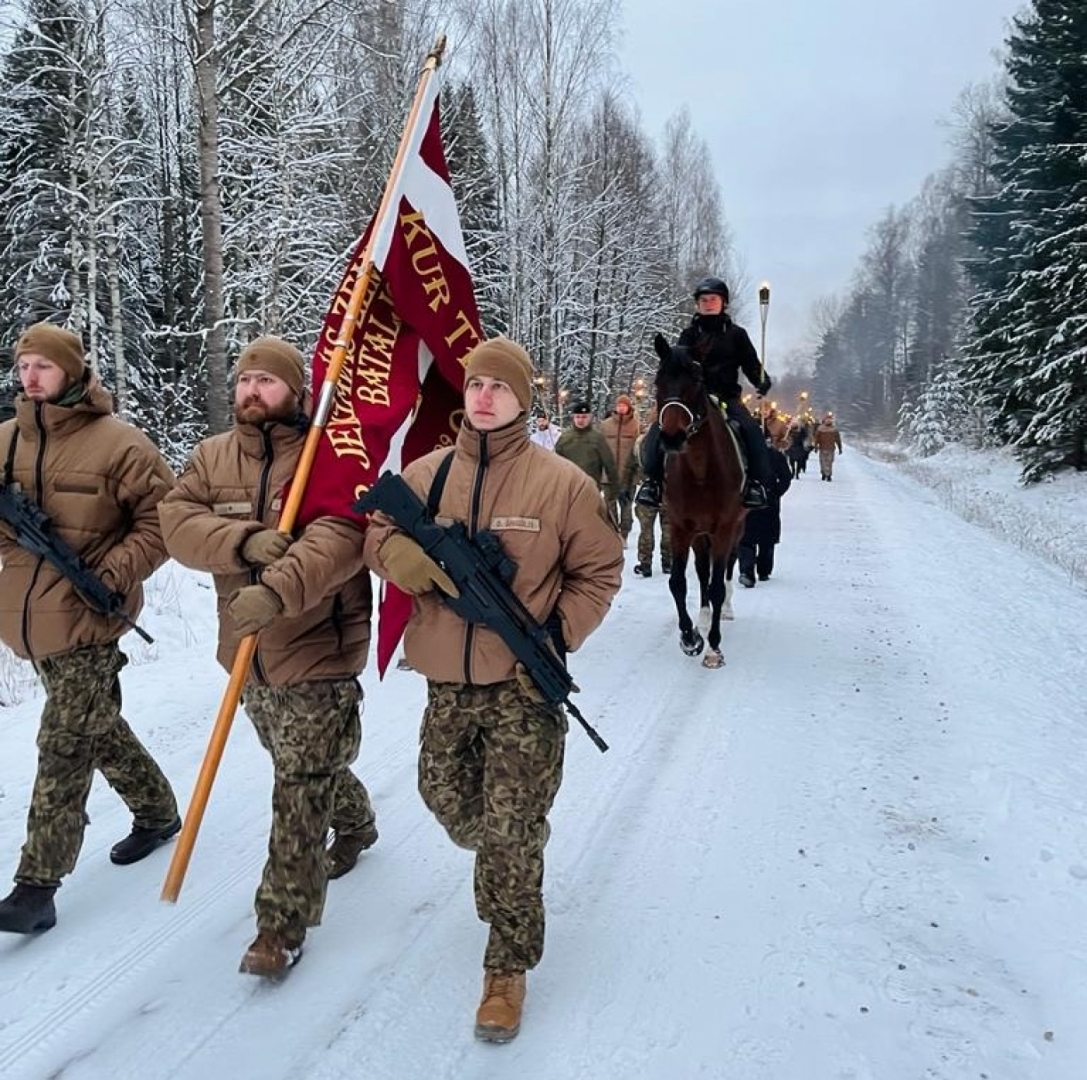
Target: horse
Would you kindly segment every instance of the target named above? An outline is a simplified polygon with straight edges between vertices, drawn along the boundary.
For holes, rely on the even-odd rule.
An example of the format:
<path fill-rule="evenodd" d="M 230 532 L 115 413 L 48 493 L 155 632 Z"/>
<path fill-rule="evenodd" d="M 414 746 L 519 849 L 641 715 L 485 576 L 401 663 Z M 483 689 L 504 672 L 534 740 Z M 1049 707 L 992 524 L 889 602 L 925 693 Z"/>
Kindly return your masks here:
<path fill-rule="evenodd" d="M 705 391 L 701 364 L 682 346 L 671 346 L 659 332 L 653 342 L 660 361 L 655 383 L 661 444 L 666 453 L 665 486 L 672 550 L 669 588 L 677 608 L 681 649 L 688 656 L 699 656 L 706 643 L 687 612 L 687 559 L 693 548 L 703 608 L 709 605 L 708 650 L 702 660 L 703 667 L 718 668 L 725 663 L 720 648 L 722 611 L 729 599 L 731 569 L 747 510 L 742 504 L 743 468 L 736 443 L 719 408 Z"/>

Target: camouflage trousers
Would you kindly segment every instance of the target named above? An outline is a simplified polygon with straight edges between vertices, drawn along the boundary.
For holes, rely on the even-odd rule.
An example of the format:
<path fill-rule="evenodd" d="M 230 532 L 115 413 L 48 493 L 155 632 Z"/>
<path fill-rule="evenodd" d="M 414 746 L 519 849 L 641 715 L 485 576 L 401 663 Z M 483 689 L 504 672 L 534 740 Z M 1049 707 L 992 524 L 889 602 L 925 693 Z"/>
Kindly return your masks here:
<path fill-rule="evenodd" d="M 634 509 L 640 526 L 637 545 L 638 563 L 651 567 L 655 544 L 655 523 L 659 515 L 661 534 L 661 556 L 662 564 L 666 565 L 671 563 L 671 544 L 669 532 L 667 509 L 663 506 L 656 508 L 639 505 Z"/>
<path fill-rule="evenodd" d="M 490 971 L 528 970 L 537 965 L 543 952 L 545 922 L 542 892 L 544 864 L 543 851 L 550 830 L 546 818 L 561 784 L 566 728 L 565 716 L 556 708 L 540 705 L 526 697 L 515 680 L 486 686 L 428 682 L 428 701 L 422 724 L 418 784 L 425 803 L 456 844 L 475 851 L 474 891 L 478 918 L 491 926 L 483 964 Z"/>
<path fill-rule="evenodd" d="M 172 790 L 161 770 L 121 716 L 121 691 L 118 673 L 128 661 L 115 642 L 79 648 L 38 662 L 38 671 L 47 695 L 37 737 L 38 765 L 28 817 L 27 834 L 15 880 L 26 884 L 56 886 L 75 866 L 87 824 L 86 805 L 96 768 L 131 810 L 136 826 L 162 829 L 177 817 L 177 804 Z"/>
<path fill-rule="evenodd" d="M 300 944 L 308 927 L 320 924 L 327 884 L 326 837 L 330 826 L 343 833 L 358 833 L 375 820 L 367 789 L 348 767 L 357 756 L 361 745 L 361 689 L 356 679 L 304 682 L 284 687 L 246 686 L 243 705 L 273 763 L 272 822 L 267 859 L 255 899 L 258 929 L 282 934 Z"/>
<path fill-rule="evenodd" d="M 819 449 L 819 457 L 820 471 L 822 476 L 832 476 L 835 456 L 835 450 L 832 446 L 830 449 Z"/>

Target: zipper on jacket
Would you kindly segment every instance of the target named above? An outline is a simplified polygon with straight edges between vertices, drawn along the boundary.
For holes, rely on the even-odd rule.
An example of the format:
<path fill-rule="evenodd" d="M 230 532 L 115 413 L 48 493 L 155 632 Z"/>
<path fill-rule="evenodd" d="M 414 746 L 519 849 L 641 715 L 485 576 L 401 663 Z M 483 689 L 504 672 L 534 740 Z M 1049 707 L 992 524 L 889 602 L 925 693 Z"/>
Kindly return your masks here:
<path fill-rule="evenodd" d="M 489 456 L 487 444 L 487 433 L 481 432 L 479 436 L 479 458 L 470 499 L 469 516 L 467 527 L 469 538 L 474 537 L 478 529 L 479 515 L 485 470 L 489 464 Z M 474 638 L 474 625 L 466 622 L 466 630 L 463 660 L 465 683 L 471 685 L 471 655 Z"/>
<path fill-rule="evenodd" d="M 267 505 L 268 488 L 274 459 L 274 448 L 269 428 L 262 428 L 262 438 L 264 446 L 264 463 L 261 469 L 258 484 L 256 518 L 263 526 L 265 512 Z M 259 643 L 254 650 L 252 669 L 258 682 L 267 684 L 268 680 L 261 661 Z M 250 584 L 259 583 L 259 568 L 252 568 L 250 572 Z"/>

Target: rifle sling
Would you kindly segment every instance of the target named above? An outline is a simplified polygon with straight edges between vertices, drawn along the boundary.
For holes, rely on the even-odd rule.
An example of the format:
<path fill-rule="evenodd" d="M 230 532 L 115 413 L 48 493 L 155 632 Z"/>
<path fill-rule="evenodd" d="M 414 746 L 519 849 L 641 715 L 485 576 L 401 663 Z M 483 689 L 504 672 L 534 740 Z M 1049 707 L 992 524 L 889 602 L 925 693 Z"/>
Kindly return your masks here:
<path fill-rule="evenodd" d="M 436 471 L 427 496 L 426 507 L 427 516 L 430 521 L 434 521 L 437 515 L 441 498 L 453 460 L 454 450 L 450 450 L 440 463 Z"/>
<path fill-rule="evenodd" d="M 5 487 L 10 487 L 13 482 L 14 461 L 16 452 L 18 435 L 19 431 L 17 421 L 13 428 L 12 437 L 8 449 L 4 469 L 4 478 L 3 482 Z"/>

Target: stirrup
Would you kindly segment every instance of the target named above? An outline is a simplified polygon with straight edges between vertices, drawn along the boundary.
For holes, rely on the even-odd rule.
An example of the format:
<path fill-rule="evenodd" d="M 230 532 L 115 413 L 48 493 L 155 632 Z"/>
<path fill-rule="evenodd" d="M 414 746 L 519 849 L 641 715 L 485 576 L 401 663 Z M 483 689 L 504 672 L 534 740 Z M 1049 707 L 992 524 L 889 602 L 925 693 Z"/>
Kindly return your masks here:
<path fill-rule="evenodd" d="M 768 505 L 768 501 L 765 489 L 759 481 L 751 480 L 748 484 L 743 497 L 743 505 L 750 509 L 759 509 L 764 508 Z"/>
<path fill-rule="evenodd" d="M 652 509 L 659 509 L 661 500 L 660 484 L 656 480 L 646 479 L 640 487 L 635 497 L 636 504 Z"/>

